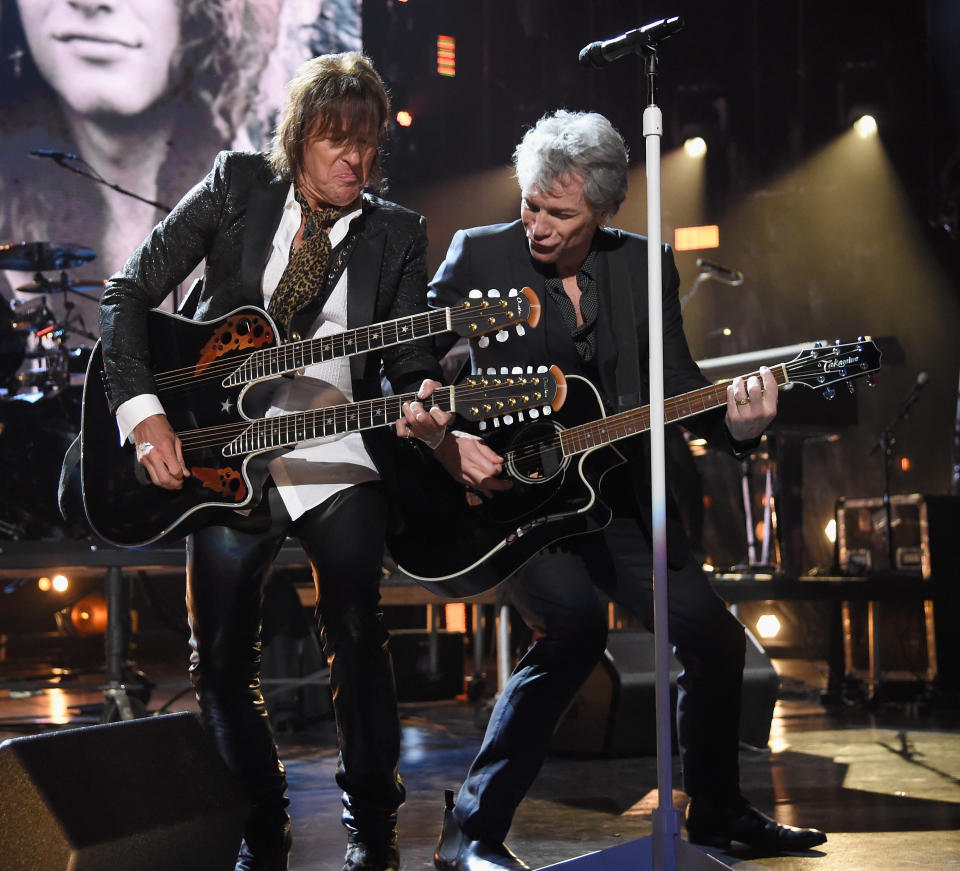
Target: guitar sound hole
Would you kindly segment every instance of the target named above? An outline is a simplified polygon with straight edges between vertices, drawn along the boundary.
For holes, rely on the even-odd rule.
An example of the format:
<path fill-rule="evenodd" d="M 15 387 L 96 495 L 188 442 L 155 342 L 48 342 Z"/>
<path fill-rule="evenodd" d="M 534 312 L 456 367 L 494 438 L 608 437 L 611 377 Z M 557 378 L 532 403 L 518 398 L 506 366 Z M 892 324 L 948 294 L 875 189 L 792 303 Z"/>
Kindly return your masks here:
<path fill-rule="evenodd" d="M 514 477 L 526 483 L 537 484 L 549 481 L 562 471 L 566 464 L 562 451 L 559 436 L 559 428 L 550 423 L 529 425 L 511 443 L 510 448 L 506 455 L 508 472 Z"/>

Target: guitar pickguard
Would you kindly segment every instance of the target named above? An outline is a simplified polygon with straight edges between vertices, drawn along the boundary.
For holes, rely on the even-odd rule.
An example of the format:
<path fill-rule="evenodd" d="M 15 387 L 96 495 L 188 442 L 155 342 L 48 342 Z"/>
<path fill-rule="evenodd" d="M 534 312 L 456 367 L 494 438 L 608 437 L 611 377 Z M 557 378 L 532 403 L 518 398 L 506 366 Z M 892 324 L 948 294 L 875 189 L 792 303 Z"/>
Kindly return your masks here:
<path fill-rule="evenodd" d="M 190 471 L 192 476 L 207 489 L 241 503 L 247 496 L 247 487 L 240 471 L 229 467 L 213 468 L 191 467 Z"/>
<path fill-rule="evenodd" d="M 216 360 L 228 354 L 241 350 L 254 350 L 274 344 L 274 332 L 269 323 L 262 318 L 255 315 L 245 313 L 226 318 L 202 348 L 195 370 L 195 375 L 200 375 Z"/>

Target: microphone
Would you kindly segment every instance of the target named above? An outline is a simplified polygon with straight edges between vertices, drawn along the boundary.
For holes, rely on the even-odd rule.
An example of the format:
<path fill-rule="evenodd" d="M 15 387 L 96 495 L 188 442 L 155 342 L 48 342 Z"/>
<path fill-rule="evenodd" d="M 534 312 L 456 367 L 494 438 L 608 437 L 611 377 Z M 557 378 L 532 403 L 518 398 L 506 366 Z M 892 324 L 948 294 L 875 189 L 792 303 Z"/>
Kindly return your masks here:
<path fill-rule="evenodd" d="M 898 412 L 898 417 L 905 417 L 909 409 L 917 400 L 921 391 L 928 381 L 928 375 L 926 371 L 920 371 L 917 375 L 910 392 L 904 400 Z"/>
<path fill-rule="evenodd" d="M 697 258 L 696 265 L 700 271 L 710 273 L 719 280 L 734 285 L 738 285 L 742 283 L 744 278 L 743 274 L 739 271 L 701 258 Z"/>
<path fill-rule="evenodd" d="M 80 160 L 79 156 L 75 154 L 51 149 L 33 149 L 28 153 L 32 156 L 52 159 L 57 162 L 64 160 Z"/>
<path fill-rule="evenodd" d="M 652 46 L 667 38 L 684 27 L 684 20 L 679 16 L 659 20 L 604 41 L 596 41 L 584 47 L 579 54 L 579 61 L 582 65 L 599 69 L 629 54 L 637 53 L 645 46 Z"/>

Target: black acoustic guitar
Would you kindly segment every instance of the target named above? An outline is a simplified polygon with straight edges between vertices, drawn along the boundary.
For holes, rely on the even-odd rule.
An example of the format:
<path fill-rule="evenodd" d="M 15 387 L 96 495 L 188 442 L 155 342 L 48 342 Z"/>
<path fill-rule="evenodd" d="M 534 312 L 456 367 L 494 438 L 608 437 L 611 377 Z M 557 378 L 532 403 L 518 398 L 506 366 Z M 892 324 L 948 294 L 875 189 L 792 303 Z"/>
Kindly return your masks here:
<path fill-rule="evenodd" d="M 507 578 L 542 548 L 562 538 L 598 530 L 610 523 L 611 512 L 600 497 L 602 477 L 626 461 L 612 443 L 648 431 L 651 422 L 649 405 L 605 417 L 601 397 L 591 382 L 573 374 L 566 378 L 567 394 L 561 413 L 494 430 L 485 440 L 504 458 L 504 476 L 513 482 L 512 488 L 484 501 L 468 493 L 436 464 L 432 472 L 423 476 L 422 498 L 434 506 L 433 512 L 408 512 L 406 531 L 387 542 L 393 557 L 402 570 L 438 595 L 456 598 L 475 596 Z M 829 398 L 834 384 L 874 373 L 880 366 L 880 351 L 871 340 L 803 350 L 794 360 L 771 367 L 780 388 L 798 384 L 823 389 Z M 664 400 L 665 423 L 677 422 L 726 405 L 727 380 Z"/>
<path fill-rule="evenodd" d="M 348 356 L 452 330 L 469 337 L 520 324 L 537 325 L 540 302 L 528 287 L 519 293 L 478 295 L 457 306 L 296 343 L 276 345 L 277 329 L 265 311 L 252 307 L 239 309 L 217 320 L 199 322 L 155 310 L 148 313 L 148 341 L 157 393 L 173 428 L 184 442 L 185 459 L 192 474 L 181 491 L 167 491 L 151 485 L 130 444 L 120 445 L 114 416 L 110 413 L 103 385 L 101 342 L 96 343 L 89 362 L 82 403 L 80 477 L 85 513 L 95 533 L 117 546 L 138 547 L 183 534 L 210 519 L 210 512 L 219 508 L 245 508 L 256 503 L 266 464 L 265 452 L 313 438 L 389 424 L 399 416 L 400 404 L 413 398 L 413 394 L 377 402 L 364 402 L 256 421 L 273 378 L 320 361 Z M 457 412 L 464 413 L 463 403 L 477 403 L 477 420 L 504 412 L 495 405 L 506 398 L 521 404 L 517 395 L 531 397 L 523 408 L 549 402 L 531 381 L 532 376 L 555 388 L 552 375 L 522 376 L 523 384 L 466 384 L 456 390 L 469 389 L 461 396 L 439 391 L 436 399 L 457 402 Z M 257 407 L 248 414 L 243 402 Z"/>
<path fill-rule="evenodd" d="M 311 440 L 392 425 L 401 416 L 401 405 L 416 398 L 415 392 L 251 420 L 234 413 L 226 420 L 205 426 L 183 426 L 184 415 L 175 413 L 169 418 L 182 443 L 185 462 L 191 473 L 180 490 L 169 490 L 152 485 L 129 442 L 121 445 L 102 390 L 92 390 L 83 407 L 84 438 L 81 443 L 81 474 L 85 510 L 90 525 L 101 538 L 119 547 L 141 547 L 179 536 L 219 518 L 225 522 L 226 513 L 258 504 L 269 461 L 283 448 Z M 457 385 L 438 388 L 423 404 L 428 409 L 435 406 L 475 421 L 560 409 L 566 394 L 565 378 L 558 367 L 500 376 L 472 375 Z M 98 387 L 100 349 L 96 347 L 90 363 L 87 387 Z"/>

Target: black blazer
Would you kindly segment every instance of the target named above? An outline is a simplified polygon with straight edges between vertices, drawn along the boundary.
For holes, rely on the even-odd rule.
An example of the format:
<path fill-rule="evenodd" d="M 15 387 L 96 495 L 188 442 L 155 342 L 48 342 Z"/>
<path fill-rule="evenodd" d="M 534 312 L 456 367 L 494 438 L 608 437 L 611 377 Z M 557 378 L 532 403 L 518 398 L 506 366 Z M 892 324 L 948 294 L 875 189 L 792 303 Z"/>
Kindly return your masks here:
<path fill-rule="evenodd" d="M 243 305 L 264 307 L 260 283 L 290 184 L 274 175 L 263 153 L 220 152 L 209 175 L 194 187 L 152 232 L 118 273 L 108 281 L 101 299 L 100 322 L 106 388 L 111 410 L 134 396 L 155 391 L 149 365 L 145 312 L 155 307 L 205 259 L 204 281 L 191 316 L 198 320 L 216 319 Z M 365 194 L 360 235 L 348 265 L 348 326 L 352 328 L 411 315 L 426 310 L 426 235 L 425 218 L 390 202 Z M 381 396 L 381 366 L 396 393 L 415 390 L 424 378 L 442 378 L 429 341 L 416 341 L 350 358 L 355 401 Z M 376 464 L 381 467 L 388 430 L 365 431 L 364 440 Z"/>
<path fill-rule="evenodd" d="M 471 356 L 474 369 L 532 364 L 557 365 L 566 372 L 577 372 L 582 367 L 558 308 L 545 301 L 544 277 L 533 265 L 521 221 L 464 230 L 455 233 L 445 258 L 431 283 L 430 305 L 447 306 L 458 304 L 474 287 L 485 291 L 494 287 L 504 293 L 513 288 L 532 287 L 544 303 L 542 320 L 537 329 L 526 329 L 523 336 L 513 334 L 504 342 L 491 341 L 481 348 L 476 340 L 471 340 Z M 647 286 L 647 239 L 622 230 L 603 227 L 598 232 L 598 286 L 600 301 L 596 328 L 596 363 L 599 374 L 598 388 L 610 413 L 621 407 L 617 376 L 619 346 L 617 330 L 628 326 L 617 322 L 612 295 L 614 281 L 628 280 L 632 303 L 641 397 L 625 404 L 629 408 L 649 401 L 647 362 L 649 356 Z M 693 361 L 683 330 L 678 291 L 679 279 L 670 248 L 663 245 L 663 341 L 665 394 L 669 396 L 697 389 L 710 384 Z M 641 510 L 649 523 L 649 439 L 633 438 L 617 443 L 617 449 L 627 457 Z M 720 410 L 689 420 L 689 428 L 726 450 L 734 452 Z M 671 562 L 682 559 L 686 543 L 677 512 L 668 496 Z"/>

